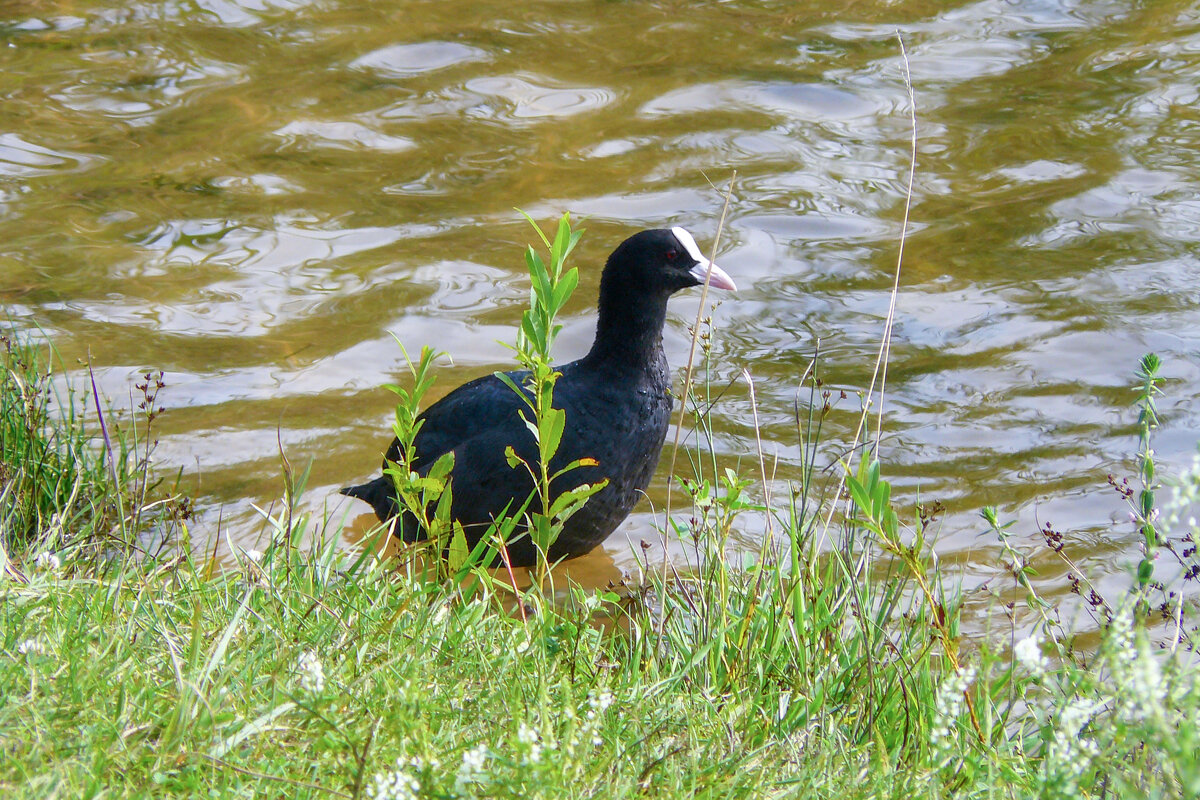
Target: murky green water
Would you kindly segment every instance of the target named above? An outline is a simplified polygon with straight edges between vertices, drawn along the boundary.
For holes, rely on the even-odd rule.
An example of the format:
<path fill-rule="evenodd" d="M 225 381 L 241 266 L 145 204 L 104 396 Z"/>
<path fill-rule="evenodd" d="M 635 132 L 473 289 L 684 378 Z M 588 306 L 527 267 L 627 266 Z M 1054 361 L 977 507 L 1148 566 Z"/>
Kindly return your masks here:
<path fill-rule="evenodd" d="M 565 361 L 590 344 L 599 264 L 620 239 L 643 227 L 683 224 L 710 244 L 731 169 L 738 175 L 720 261 L 743 288 L 716 309 L 718 376 L 754 373 L 766 445 L 782 480 L 796 476 L 800 457 L 792 408 L 796 382 L 821 339 L 824 380 L 849 391 L 867 385 L 886 312 L 900 232 L 909 157 L 908 103 L 895 31 L 905 33 L 915 89 L 920 153 L 888 381 L 883 456 L 903 495 L 945 502 L 940 554 L 970 560 L 969 588 L 996 574 L 995 550 L 975 512 L 996 503 L 1024 546 L 1037 549 L 1039 521 L 1073 530 L 1071 553 L 1094 573 L 1120 577 L 1137 538 L 1105 475 L 1130 473 L 1132 373 L 1142 352 L 1158 351 L 1170 376 L 1156 451 L 1168 466 L 1189 461 L 1200 429 L 1200 106 L 1200 11 L 1187 2 L 768 3 L 586 2 L 299 2 L 195 0 L 181 3 L 7 2 L 0 9 L 0 299 L 21 327 L 41 326 L 69 359 L 91 356 L 104 391 L 124 406 L 134 376 L 149 368 L 167 371 L 158 461 L 193 475 L 205 513 L 197 534 L 210 540 L 220 519 L 226 535 L 249 546 L 262 528 L 250 506 L 279 496 L 278 437 L 294 465 L 313 464 L 305 506 L 363 514 L 334 489 L 372 474 L 386 440 L 391 396 L 377 387 L 400 374 L 393 332 L 413 350 L 428 342 L 454 356 L 435 392 L 509 364 L 505 347 L 526 297 L 520 250 L 531 236 L 513 206 L 547 222 L 565 209 L 589 218 L 577 262 L 585 274 L 559 345 Z M 738 383 L 716 409 L 718 451 L 730 460 L 754 452 L 748 391 Z M 654 533 L 649 503 L 576 571 L 605 579 L 631 563 L 630 544 Z M 666 339 L 672 364 L 683 365 L 696 298 L 677 297 Z M 832 442 L 849 436 L 858 402 L 842 401 L 827 428 Z M 1042 551 L 1043 591 L 1062 592 L 1066 570 Z M 650 495 L 661 506 L 667 481 L 661 472 Z"/>

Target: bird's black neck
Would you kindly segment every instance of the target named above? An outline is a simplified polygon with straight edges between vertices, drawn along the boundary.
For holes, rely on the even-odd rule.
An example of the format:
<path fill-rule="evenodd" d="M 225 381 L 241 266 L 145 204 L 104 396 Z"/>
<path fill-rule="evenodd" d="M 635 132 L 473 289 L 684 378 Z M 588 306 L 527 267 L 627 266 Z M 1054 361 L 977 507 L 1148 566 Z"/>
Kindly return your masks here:
<path fill-rule="evenodd" d="M 662 334 L 665 322 L 668 295 L 664 293 L 644 294 L 619 290 L 625 287 L 608 285 L 602 278 L 601 284 L 596 339 L 585 360 L 624 373 L 659 373 L 667 370 L 662 346 Z"/>

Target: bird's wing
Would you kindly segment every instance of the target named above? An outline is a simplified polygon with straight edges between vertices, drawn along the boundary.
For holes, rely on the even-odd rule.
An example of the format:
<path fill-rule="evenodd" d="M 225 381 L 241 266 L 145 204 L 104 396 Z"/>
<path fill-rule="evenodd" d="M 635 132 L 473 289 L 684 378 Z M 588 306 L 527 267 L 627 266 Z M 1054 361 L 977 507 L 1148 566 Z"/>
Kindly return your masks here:
<path fill-rule="evenodd" d="M 527 408 L 523 400 L 494 375 L 486 375 L 458 387 L 422 413 L 419 418 L 423 423 L 414 440 L 415 457 L 412 466 L 414 470 L 420 471 L 429 467 L 443 455 L 490 431 L 510 431 L 510 437 L 525 429 L 517 411 Z M 399 441 L 394 438 L 385 456 L 385 469 L 388 461 L 396 461 L 400 458 Z M 528 373 L 515 372 L 507 374 L 518 386 L 522 385 Z"/>
<path fill-rule="evenodd" d="M 452 517 L 467 529 L 469 541 L 474 541 L 490 522 L 507 507 L 510 514 L 516 514 L 529 496 L 535 485 L 528 469 L 520 465 L 509 466 L 505 453 L 509 446 L 528 464 L 536 460 L 536 447 L 532 436 L 518 420 L 518 426 L 500 426 L 481 432 L 454 447 L 455 465 L 451 475 L 453 490 Z"/>

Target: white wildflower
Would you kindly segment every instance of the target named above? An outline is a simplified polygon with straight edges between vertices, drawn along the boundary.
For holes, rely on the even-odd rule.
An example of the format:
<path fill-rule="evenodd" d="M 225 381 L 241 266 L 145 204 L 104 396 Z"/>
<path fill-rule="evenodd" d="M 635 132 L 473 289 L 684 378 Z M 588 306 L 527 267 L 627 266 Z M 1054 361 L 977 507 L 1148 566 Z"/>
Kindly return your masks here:
<path fill-rule="evenodd" d="M 325 678 L 322 663 L 314 650 L 306 650 L 298 657 L 297 666 L 300 686 L 305 692 L 316 693 L 321 692 L 325 685 Z"/>
<path fill-rule="evenodd" d="M 939 753 L 950 748 L 947 740 L 951 739 L 965 701 L 964 695 L 975 679 L 975 667 L 967 667 L 966 669 L 958 670 L 945 677 L 942 682 L 937 694 L 930 735 L 930 743 Z"/>
<path fill-rule="evenodd" d="M 1127 605 L 1117 611 L 1113 618 L 1107 633 L 1106 649 L 1115 670 L 1122 671 L 1136 656 L 1133 633 L 1133 616 L 1131 608 Z"/>
<path fill-rule="evenodd" d="M 1059 714 L 1054 727 L 1054 738 L 1047 751 L 1045 767 L 1049 775 L 1063 782 L 1068 790 L 1074 787 L 1078 779 L 1099 755 L 1097 743 L 1083 731 L 1101 705 L 1097 702 L 1077 697 L 1066 705 Z"/>
<path fill-rule="evenodd" d="M 522 721 L 517 732 L 517 740 L 519 745 L 522 750 L 526 751 L 526 760 L 530 763 L 537 764 L 540 760 L 543 747 L 538 732 Z"/>
<path fill-rule="evenodd" d="M 17 646 L 17 652 L 22 655 L 43 655 L 46 651 L 44 644 L 37 639 L 31 638 L 19 642 Z"/>
<path fill-rule="evenodd" d="M 1018 662 L 1035 678 L 1042 678 L 1050 668 L 1049 659 L 1043 654 L 1041 637 L 1035 634 L 1018 641 L 1014 647 L 1014 654 Z"/>
<path fill-rule="evenodd" d="M 1128 721 L 1138 722 L 1161 716 L 1169 687 L 1162 674 L 1158 660 L 1144 637 L 1135 637 L 1133 603 L 1128 603 L 1114 615 L 1106 636 L 1104 652 L 1114 683 L 1118 689 L 1116 696 L 1116 705 L 1121 716 Z"/>
<path fill-rule="evenodd" d="M 517 737 L 519 743 L 523 745 L 528 745 L 536 742 L 539 737 L 535 730 L 528 726 L 525 722 L 521 722 L 518 730 Z"/>
<path fill-rule="evenodd" d="M 388 772 L 376 774 L 371 785 L 367 789 L 367 795 L 374 800 L 416 800 L 420 787 L 419 781 L 407 772 L 403 759 L 398 759 L 394 770 Z"/>
<path fill-rule="evenodd" d="M 1137 656 L 1131 665 L 1130 678 L 1130 686 L 1134 696 L 1148 702 L 1152 706 L 1160 706 L 1165 695 L 1165 685 L 1158 661 L 1148 644 L 1143 641 L 1137 650 Z"/>
<path fill-rule="evenodd" d="M 412 767 L 415 772 L 423 772 L 427 770 L 434 771 L 440 767 L 441 763 L 439 759 L 435 757 L 424 758 L 419 755 L 412 755 L 408 761 L 408 765 Z M 397 764 L 403 766 L 402 759 L 398 759 Z"/>
<path fill-rule="evenodd" d="M 589 695 L 588 702 L 590 709 L 588 713 L 588 718 L 594 718 L 596 714 L 602 713 L 610 707 L 614 701 L 614 697 L 612 692 L 606 690 L 597 695 Z"/>
<path fill-rule="evenodd" d="M 475 748 L 464 752 L 462 756 L 462 761 L 457 771 L 455 781 L 455 791 L 459 794 L 465 794 L 471 784 L 479 784 L 486 780 L 485 764 L 489 754 L 488 748 L 484 745 L 480 745 Z"/>
<path fill-rule="evenodd" d="M 55 553 L 49 552 L 42 552 L 37 555 L 34 562 L 36 567 L 40 570 L 54 572 L 60 571 L 61 565 L 61 559 Z"/>
<path fill-rule="evenodd" d="M 472 772 L 478 772 L 482 770 L 488 755 L 488 747 L 482 745 L 463 753 L 462 765 Z"/>
<path fill-rule="evenodd" d="M 1161 716 L 1168 687 L 1163 677 L 1157 658 L 1147 643 L 1143 640 L 1128 658 L 1122 660 L 1120 668 L 1115 663 L 1113 672 L 1123 691 L 1119 693 L 1120 712 L 1128 720 L 1137 722 Z"/>
<path fill-rule="evenodd" d="M 589 737 L 593 747 L 600 747 L 605 741 L 600 734 L 601 716 L 614 702 L 614 696 L 611 691 L 605 690 L 597 694 L 589 693 L 587 700 L 588 709 L 585 714 L 584 721 L 578 733 L 583 737 Z"/>
<path fill-rule="evenodd" d="M 243 550 L 243 554 L 252 562 L 260 565 L 264 557 L 264 553 L 256 549 Z"/>
<path fill-rule="evenodd" d="M 1060 715 L 1058 729 L 1065 737 L 1076 740 L 1098 706 L 1093 702 L 1082 699 L 1075 699 L 1063 709 Z"/>

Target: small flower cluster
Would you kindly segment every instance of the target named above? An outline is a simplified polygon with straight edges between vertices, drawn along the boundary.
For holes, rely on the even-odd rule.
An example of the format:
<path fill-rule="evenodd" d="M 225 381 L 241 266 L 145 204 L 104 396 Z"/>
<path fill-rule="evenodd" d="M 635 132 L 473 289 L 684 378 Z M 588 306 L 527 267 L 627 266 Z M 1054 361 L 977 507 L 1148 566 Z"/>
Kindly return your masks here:
<path fill-rule="evenodd" d="M 1132 608 L 1128 605 L 1119 610 L 1114 616 L 1106 644 L 1106 656 L 1117 691 L 1114 695 L 1119 712 L 1126 721 L 1136 723 L 1160 716 L 1167 693 L 1167 683 L 1164 679 L 1157 659 L 1146 642 L 1135 640 Z"/>
<path fill-rule="evenodd" d="M 1163 677 L 1158 660 L 1146 641 L 1142 641 L 1138 646 L 1133 657 L 1128 663 L 1128 668 L 1124 675 L 1119 676 L 1126 690 L 1120 694 L 1125 700 L 1122 706 L 1123 713 L 1132 721 L 1141 721 L 1160 716 L 1163 710 L 1168 687 Z"/>
<path fill-rule="evenodd" d="M 322 663 L 314 650 L 306 650 L 299 657 L 297 663 L 297 670 L 299 682 L 301 689 L 310 693 L 318 693 L 324 690 L 325 678 Z"/>
<path fill-rule="evenodd" d="M 1043 654 L 1041 637 L 1035 633 L 1017 642 L 1014 648 L 1014 655 L 1017 661 L 1035 678 L 1043 678 L 1050 669 L 1050 660 Z"/>
<path fill-rule="evenodd" d="M 958 670 L 944 678 L 937 694 L 930 735 L 930 743 L 941 756 L 951 749 L 954 730 L 965 703 L 965 693 L 974 681 L 976 672 L 973 666 Z"/>
<path fill-rule="evenodd" d="M 614 703 L 614 697 L 611 691 L 605 690 L 597 694 L 589 694 L 587 702 L 589 707 L 585 717 L 587 730 L 590 732 L 592 745 L 599 748 L 604 743 L 599 731 L 599 717 Z"/>
<path fill-rule="evenodd" d="M 486 782 L 486 761 L 490 754 L 488 748 L 484 745 L 480 745 L 472 749 L 464 752 L 462 756 L 462 761 L 456 773 L 455 784 L 455 792 L 460 795 L 466 795 L 471 787 Z"/>
<path fill-rule="evenodd" d="M 589 694 L 588 700 L 589 710 L 587 714 L 587 719 L 594 719 L 596 715 L 602 713 L 612 706 L 614 699 L 612 692 L 605 690 L 596 695 Z"/>
<path fill-rule="evenodd" d="M 37 555 L 34 563 L 39 570 L 58 573 L 62 566 L 60 557 L 56 554 L 51 552 L 42 552 Z"/>
<path fill-rule="evenodd" d="M 526 763 L 535 764 L 540 762 L 543 746 L 539 732 L 522 721 L 518 729 L 517 736 L 518 749 L 522 752 L 523 759 Z"/>
<path fill-rule="evenodd" d="M 367 787 L 367 795 L 374 800 L 416 800 L 420 788 L 420 784 L 416 777 L 408 772 L 408 765 L 403 758 L 398 758 L 394 770 L 374 775 L 373 782 Z"/>
<path fill-rule="evenodd" d="M 442 761 L 435 757 L 425 758 L 419 755 L 401 755 L 396 758 L 393 769 L 375 775 L 367 790 L 368 797 L 378 800 L 413 800 L 420 795 L 422 785 L 431 786 L 436 783 Z M 487 748 L 481 747 L 463 754 L 463 764 L 459 770 L 455 785 L 455 793 L 460 796 L 466 794 L 469 786 L 483 781 L 483 763 L 487 756 Z M 401 753 L 409 752 L 406 745 Z"/>
<path fill-rule="evenodd" d="M 1045 766 L 1048 776 L 1057 783 L 1066 795 L 1073 795 L 1079 779 L 1099 755 L 1097 743 L 1083 731 L 1100 707 L 1097 702 L 1082 698 L 1074 698 L 1063 708 L 1058 717 L 1054 738 L 1047 751 Z"/>

